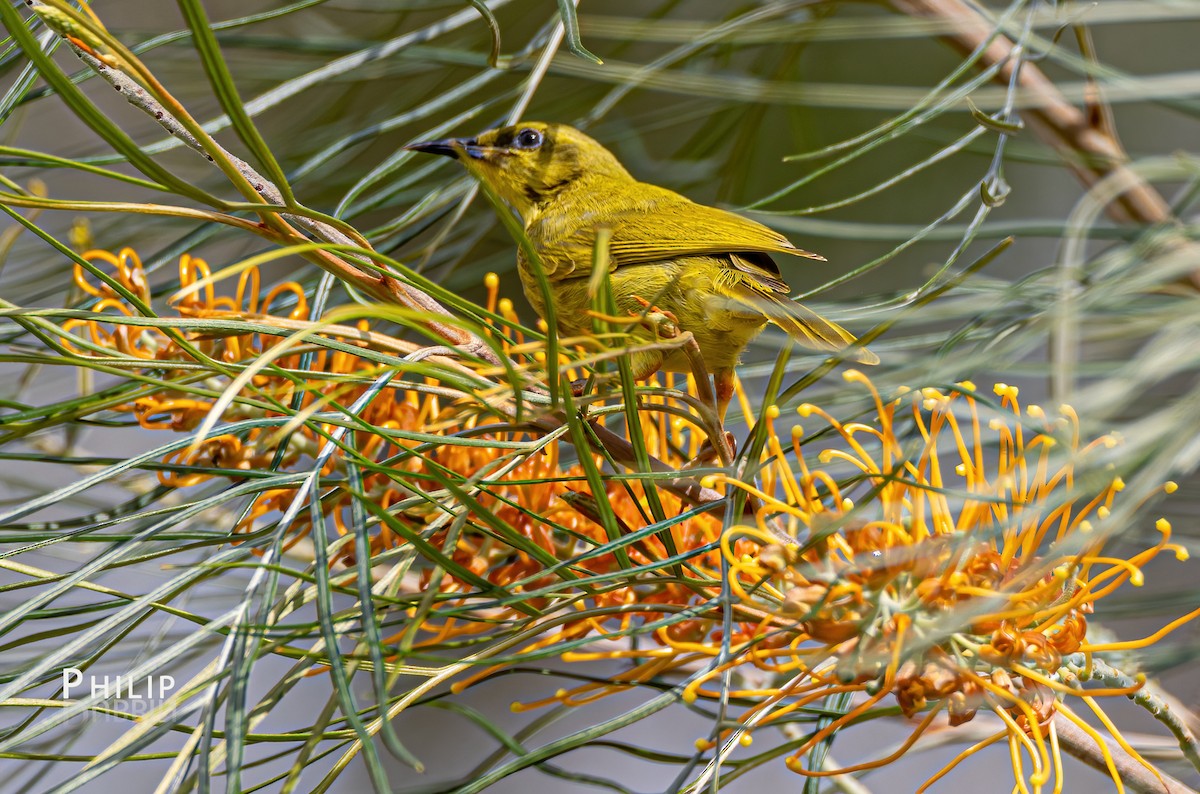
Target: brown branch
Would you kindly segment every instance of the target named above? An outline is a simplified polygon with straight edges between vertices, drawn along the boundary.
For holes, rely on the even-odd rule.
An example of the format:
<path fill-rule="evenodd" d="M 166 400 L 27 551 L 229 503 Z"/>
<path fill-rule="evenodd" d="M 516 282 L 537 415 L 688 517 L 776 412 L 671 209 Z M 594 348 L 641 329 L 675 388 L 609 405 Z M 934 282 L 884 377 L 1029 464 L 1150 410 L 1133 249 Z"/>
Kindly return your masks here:
<path fill-rule="evenodd" d="M 1084 184 L 1090 187 L 1109 175 L 1121 172 L 1129 186 L 1109 207 L 1110 215 L 1119 221 L 1131 221 L 1151 225 L 1173 220 L 1169 204 L 1155 188 L 1125 166 L 1130 159 L 1118 140 L 1105 132 L 1102 125 L 1093 124 L 1084 112 L 1072 105 L 1036 64 L 1022 60 L 1016 85 L 1022 93 L 1021 114 L 1029 130 L 1058 151 Z M 981 47 L 996 32 L 985 18 L 961 0 L 887 0 L 895 9 L 913 17 L 946 22 L 955 31 L 942 37 L 963 54 L 967 54 Z M 1019 62 L 1014 56 L 1014 42 L 998 32 L 983 51 L 978 64 L 982 68 L 998 66 L 995 81 L 1008 85 Z"/>
<path fill-rule="evenodd" d="M 1195 790 L 1160 771 L 1161 779 L 1119 746 L 1106 742 L 1106 746 L 1117 772 L 1127 789 L 1138 794 L 1196 794 Z M 1086 764 L 1104 773 L 1109 774 L 1105 759 L 1095 739 L 1069 720 L 1059 714 L 1054 717 L 1054 728 L 1061 746 L 1067 753 Z"/>

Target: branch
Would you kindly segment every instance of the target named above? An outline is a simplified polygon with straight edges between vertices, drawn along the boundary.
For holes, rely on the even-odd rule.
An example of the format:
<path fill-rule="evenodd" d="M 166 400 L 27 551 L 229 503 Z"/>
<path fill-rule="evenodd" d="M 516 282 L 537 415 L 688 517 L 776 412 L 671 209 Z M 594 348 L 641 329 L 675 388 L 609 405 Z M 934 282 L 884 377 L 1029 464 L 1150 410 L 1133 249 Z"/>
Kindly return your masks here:
<path fill-rule="evenodd" d="M 1137 794 L 1196 794 L 1195 790 L 1164 773 L 1159 773 L 1161 778 L 1153 773 L 1119 746 L 1106 742 L 1106 747 L 1112 759 L 1115 768 L 1124 785 Z M 1061 746 L 1067 753 L 1086 764 L 1106 774 L 1109 772 L 1105 759 L 1095 740 L 1072 722 L 1059 714 L 1054 717 L 1054 728 Z"/>
<path fill-rule="evenodd" d="M 269 204 L 286 206 L 286 200 L 277 186 L 211 138 L 201 141 L 140 83 L 121 69 L 122 60 L 103 57 L 103 42 L 96 40 L 97 51 L 70 31 L 87 36 L 82 29 L 64 27 L 64 16 L 42 6 L 38 14 L 59 33 L 78 57 L 133 105 L 151 117 L 171 135 L 213 163 L 215 156 L 221 157 Z M 331 252 L 318 249 L 311 253 L 322 268 L 375 298 L 440 317 L 453 318 L 452 313 L 426 293 L 393 277 L 364 271 Z M 501 365 L 499 358 L 483 340 L 452 324 L 429 320 L 425 326 L 455 347 L 411 351 L 408 356 L 414 359 L 453 353 L 472 354 L 494 365 Z M 265 209 L 290 224 L 300 227 L 319 240 L 329 243 L 372 250 L 368 242 L 356 234 L 352 236 L 330 224 L 301 215 Z M 722 515 L 728 503 L 723 495 L 686 476 L 658 482 L 660 486 L 693 505 L 712 504 L 714 513 Z M 600 443 L 617 462 L 636 469 L 636 457 L 629 442 L 601 426 L 596 431 Z M 672 466 L 651 457 L 651 467 L 654 472 L 676 471 Z M 748 519 L 754 515 L 755 500 L 747 499 L 743 513 Z M 785 542 L 794 541 L 780 528 L 771 523 L 772 530 Z M 727 445 L 722 431 L 714 440 L 714 446 Z M 733 457 L 727 448 L 722 461 L 728 463 Z M 706 383 L 706 379 L 697 378 L 697 383 Z M 544 422 L 542 430 L 552 429 Z"/>
<path fill-rule="evenodd" d="M 1122 172 L 1129 186 L 1108 209 L 1117 221 L 1131 221 L 1152 225 L 1173 220 L 1169 204 L 1155 188 L 1124 166 L 1130 160 L 1119 141 L 1101 123 L 1093 124 L 1085 113 L 1071 104 L 1034 62 L 1021 60 L 1017 85 L 1025 95 L 1021 114 L 1029 129 L 1059 152 L 1084 184 L 1090 187 L 1109 175 Z M 912 17 L 938 20 L 949 24 L 955 31 L 943 37 L 960 52 L 967 54 L 979 49 L 991 36 L 996 35 L 983 51 L 978 63 L 981 68 L 999 66 L 994 81 L 1009 85 L 1018 61 L 1013 57 L 1014 43 L 1005 36 L 996 32 L 986 19 L 962 0 L 888 0 L 895 9 Z"/>
<path fill-rule="evenodd" d="M 63 37 L 77 56 L 136 107 L 155 119 L 165 130 L 210 161 L 214 161 L 214 155 L 206 149 L 214 148 L 218 155 L 226 159 L 267 203 L 279 205 L 286 203 L 278 187 L 248 164 L 211 139 L 207 148 L 188 131 L 185 126 L 134 79 L 107 64 L 91 52 L 78 39 Z M 330 252 L 318 250 L 314 253 L 323 268 L 377 299 L 436 316 L 451 318 L 452 314 L 436 300 L 424 292 L 391 276 L 372 274 L 354 266 Z M 425 323 L 433 333 L 468 353 L 498 365 L 500 360 L 487 344 L 472 334 L 452 324 L 429 320 Z M 329 224 L 300 215 L 279 212 L 279 217 L 304 229 L 319 240 L 334 244 L 371 249 L 366 240 L 352 237 Z"/>

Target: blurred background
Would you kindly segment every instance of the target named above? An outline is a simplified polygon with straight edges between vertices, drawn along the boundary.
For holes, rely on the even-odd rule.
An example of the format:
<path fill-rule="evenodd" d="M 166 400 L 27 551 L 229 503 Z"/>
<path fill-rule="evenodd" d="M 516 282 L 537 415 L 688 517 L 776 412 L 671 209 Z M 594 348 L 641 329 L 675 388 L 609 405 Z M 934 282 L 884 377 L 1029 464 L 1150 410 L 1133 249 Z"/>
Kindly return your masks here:
<path fill-rule="evenodd" d="M 410 141 L 469 135 L 519 118 L 572 123 L 610 148 L 634 175 L 704 202 L 748 213 L 829 261 L 781 261 L 785 277 L 807 304 L 859 334 L 888 325 L 871 347 L 884 361 L 872 376 L 881 389 L 970 381 L 1017 383 L 1026 402 L 1073 402 L 1091 434 L 1116 429 L 1126 437 L 1131 469 L 1145 473 L 1149 488 L 1172 476 L 1181 489 L 1127 529 L 1130 548 L 1144 545 L 1158 514 L 1170 518 L 1182 543 L 1197 547 L 1200 507 L 1197 301 L 1181 284 L 1200 263 L 1187 247 L 1194 236 L 1200 124 L 1200 3 L 1162 0 L 966 4 L 977 20 L 1009 37 L 1087 119 L 1117 136 L 1132 165 L 1171 207 L 1169 224 L 1112 216 L 1077 174 L 1087 154 L 1051 146 L 1018 118 L 1038 97 L 986 76 L 946 39 L 961 27 L 887 3 L 586 0 L 577 9 L 582 45 L 604 63 L 570 52 L 557 6 L 547 0 L 488 1 L 502 35 L 496 69 L 489 65 L 493 34 L 472 5 L 438 0 L 305 0 L 293 3 L 205 0 L 237 88 L 303 204 L 350 222 L 382 250 L 451 291 L 482 301 L 484 275 L 492 271 L 527 323 L 533 319 L 515 278 L 515 244 L 459 165 L 402 151 Z M 515 731 L 540 715 L 507 715 L 510 702 L 545 697 L 558 684 L 534 673 L 487 682 L 454 702 L 407 712 L 397 730 L 428 769 L 423 776 L 388 758 L 395 791 L 448 791 L 499 745 L 457 708 L 476 709 Z M 710 717 L 680 707 L 631 725 L 612 738 L 647 749 L 642 759 L 601 747 L 578 750 L 490 787 L 500 793 L 595 791 L 597 775 L 614 791 L 668 791 L 678 769 L 666 761 L 689 753 Z M 107 0 L 94 6 L 113 34 L 136 51 L 164 85 L 230 149 L 241 156 L 174 5 Z M 178 286 L 177 260 L 186 251 L 220 268 L 267 249 L 257 237 L 180 219 L 87 213 L 95 247 L 137 249 L 160 299 Z M 24 55 L 9 45 L 2 60 L 6 95 L 0 143 L 134 172 L 38 82 L 23 84 Z M 65 448 L 132 455 L 163 443 L 161 435 L 127 428 L 71 426 L 53 437 L 9 438 L 10 447 L 46 451 L 44 462 L 23 451 L 3 467 L 4 497 L 14 506 L 81 477 L 49 454 Z M 91 717 L 46 733 L 3 762 L 0 792 L 49 791 L 71 779 L 81 765 L 44 756 L 94 753 L 128 726 Z M 176 173 L 222 196 L 234 195 L 213 166 L 175 141 L 60 47 L 54 58 L 114 121 Z M 0 297 L 23 308 L 72 306 L 71 261 L 29 233 L 5 241 Z M 1121 637 L 1140 637 L 1200 603 L 1194 567 L 1171 562 L 1154 569 L 1144 588 L 1109 601 L 1101 623 Z M 19 358 L 30 339 L 10 325 L 2 399 L 34 405 L 105 386 L 66 367 L 31 367 Z M 156 200 L 149 192 L 66 169 L 31 167 L 10 151 L 1 161 L 10 180 L 42 179 L 51 197 L 89 200 Z M 1200 698 L 1194 664 L 1200 633 L 1185 627 L 1140 661 L 1187 708 Z M 93 581 L 145 593 L 215 548 L 199 543 L 161 560 L 157 554 L 97 573 Z M 105 658 L 115 671 L 197 631 L 191 623 L 157 618 L 135 626 Z M 32 663 L 51 636 L 77 637 L 85 620 L 47 615 L 16 627 L 2 653 L 15 669 Z M 181 740 L 168 736 L 154 745 L 165 758 L 126 764 L 88 784 L 87 791 L 153 791 Z M 67 574 L 93 558 L 97 543 L 65 542 L 29 550 L 17 528 L 1 536 L 25 564 Z M 879 792 L 911 791 L 959 750 L 947 746 L 905 759 L 863 783 Z M 231 569 L 188 591 L 188 609 L 214 616 L 238 604 L 251 572 Z M 131 497 L 107 484 L 82 491 L 23 520 L 56 520 L 102 511 Z M 532 744 L 624 713 L 644 697 L 635 691 L 563 715 Z M 772 367 L 782 335 L 768 330 L 749 348 L 741 374 L 751 396 Z M 321 679 L 304 683 L 257 729 L 261 734 L 312 721 L 303 692 L 329 688 Z M 263 741 L 249 746 L 245 790 L 280 790 L 272 775 L 287 767 Z M 802 790 L 802 779 L 768 763 L 729 785 L 730 791 Z M 315 296 L 322 274 L 297 257 L 264 266 L 270 280 L 296 279 Z M 882 726 L 863 733 L 873 746 L 834 747 L 843 764 L 870 757 L 905 734 Z M 834 406 L 860 400 L 832 376 L 791 397 Z M 976 769 L 981 793 L 1007 789 L 1008 760 L 1003 752 Z M 290 666 L 267 656 L 256 664 L 251 697 L 267 691 Z M 171 674 L 182 682 L 210 659 L 204 642 L 172 662 Z M 25 598 L 24 575 L 5 569 L 0 604 L 13 609 Z M 64 240 L 80 213 L 41 215 L 40 227 Z M 354 762 L 331 791 L 369 791 L 366 775 Z M 1013 244 L 934 300 L 920 300 L 964 274 L 1009 236 Z M 228 516 L 191 518 L 186 531 L 217 533 Z M 1133 707 L 1117 713 L 1138 730 L 1158 730 Z M 1073 768 L 1072 792 L 1105 778 Z M 817 362 L 799 354 L 789 372 L 801 376 Z M 334 284 L 327 306 L 354 299 Z M 0 716 L 10 728 L 28 716 L 14 711 Z M 1163 251 L 1164 228 L 1182 242 Z M 313 763 L 323 775 L 338 754 Z M 295 618 L 313 620 L 309 604 Z"/>

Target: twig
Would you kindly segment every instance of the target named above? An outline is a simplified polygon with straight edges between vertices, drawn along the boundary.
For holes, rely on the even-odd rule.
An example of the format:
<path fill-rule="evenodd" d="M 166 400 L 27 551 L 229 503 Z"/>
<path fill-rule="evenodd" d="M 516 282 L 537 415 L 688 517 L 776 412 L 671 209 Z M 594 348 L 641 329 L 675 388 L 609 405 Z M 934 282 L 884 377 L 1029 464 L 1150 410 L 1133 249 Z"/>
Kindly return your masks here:
<path fill-rule="evenodd" d="M 1090 187 L 1110 174 L 1121 172 L 1127 173 L 1129 187 L 1110 205 L 1109 212 L 1117 221 L 1132 221 L 1152 225 L 1173 220 L 1169 204 L 1155 188 L 1124 166 L 1130 159 L 1117 139 L 1104 132 L 1103 125 L 1093 124 L 1084 112 L 1072 105 L 1036 64 L 1023 60 L 1016 83 L 1025 95 L 1021 114 L 1030 130 L 1059 151 L 1084 184 Z M 943 37 L 958 50 L 968 53 L 980 48 L 995 32 L 985 18 L 961 0 L 888 0 L 893 7 L 909 16 L 942 21 L 955 31 Z M 994 80 L 1006 84 L 1012 79 L 1017 60 L 1012 57 L 1014 43 L 1002 34 L 996 34 L 979 59 L 980 68 L 1000 65 Z"/>
<path fill-rule="evenodd" d="M 1195 790 L 1160 771 L 1161 779 L 1117 745 L 1106 742 L 1106 746 L 1119 776 L 1128 790 L 1141 794 L 1196 794 Z M 1066 752 L 1089 766 L 1108 774 L 1106 763 L 1094 739 L 1060 713 L 1053 718 L 1054 726 L 1060 745 Z"/>
<path fill-rule="evenodd" d="M 723 517 L 732 501 L 714 489 L 705 487 L 694 478 L 682 477 L 653 481 L 657 486 L 676 495 L 687 504 L 698 506 L 711 505 L 711 513 Z M 598 424 L 594 429 L 596 438 L 617 463 L 636 469 L 637 459 L 631 442 Z M 765 522 L 766 528 L 779 542 L 789 544 L 797 542 L 796 538 L 787 533 L 774 519 Z M 746 499 L 739 517 L 751 521 L 755 520 L 759 504 L 756 499 Z M 651 456 L 650 467 L 653 473 L 676 472 L 680 471 Z"/>
<path fill-rule="evenodd" d="M 1105 184 L 1121 186 L 1103 208 L 1116 222 L 1132 222 L 1151 226 L 1177 223 L 1164 196 L 1135 169 L 1128 167 L 1129 158 L 1103 112 L 1089 114 L 1072 105 L 1035 63 L 1017 57 L 1016 44 L 991 25 L 983 14 L 963 0 L 887 0 L 894 9 L 913 17 L 938 21 L 952 31 L 942 37 L 962 53 L 979 52 L 978 67 L 996 69 L 993 80 L 1018 87 L 1023 93 L 1021 115 L 1030 131 L 1057 151 L 1088 190 Z M 1062 293 L 1051 338 L 1051 361 L 1055 364 L 1052 391 L 1060 400 L 1068 399 L 1073 383 L 1073 362 L 1077 352 L 1077 334 L 1072 308 L 1076 277 L 1064 270 L 1061 274 Z M 1182 234 L 1161 236 L 1156 242 L 1164 248 L 1186 248 L 1190 255 L 1200 249 Z M 1195 268 L 1180 280 L 1194 289 L 1200 289 L 1200 268 Z M 1094 102 L 1102 102 L 1102 97 L 1095 90 Z M 1085 42 L 1086 56 L 1092 55 Z"/>
<path fill-rule="evenodd" d="M 65 39 L 77 56 L 94 70 L 131 104 L 151 116 L 170 134 L 212 162 L 215 157 L 184 126 L 134 79 L 100 60 L 70 37 Z M 326 251 L 313 252 L 322 260 L 321 264 L 337 276 L 379 299 L 437 316 L 452 318 L 452 314 L 431 296 L 388 275 L 376 275 L 365 271 Z M 472 334 L 451 324 L 430 320 L 425 324 L 437 335 L 468 353 L 498 365 L 499 358 L 486 343 Z M 248 164 L 213 141 L 211 146 L 237 170 L 267 203 L 278 205 L 286 203 L 278 187 Z M 279 212 L 281 218 L 304 229 L 318 239 L 334 244 L 371 249 L 366 240 L 354 238 L 329 224 L 300 215 Z"/>
<path fill-rule="evenodd" d="M 1191 712 L 1183 705 L 1170 696 L 1151 680 L 1140 687 L 1136 678 L 1123 672 L 1099 658 L 1090 658 L 1080 664 L 1071 661 L 1066 664 L 1067 669 L 1084 680 L 1097 680 L 1109 687 L 1130 689 L 1131 693 L 1127 697 L 1145 710 L 1168 729 L 1176 740 L 1182 755 L 1200 772 L 1200 757 L 1197 740 L 1188 723 Z"/>
<path fill-rule="evenodd" d="M 71 36 L 62 36 L 79 58 L 136 107 L 149 115 L 171 135 L 212 162 L 215 154 L 223 158 L 244 178 L 265 201 L 272 205 L 287 206 L 284 196 L 276 185 L 261 175 L 249 164 L 226 150 L 212 139 L 202 143 L 137 81 L 89 51 L 86 43 Z M 317 249 L 313 254 L 325 269 L 378 299 L 446 318 L 454 318 L 453 314 L 428 294 L 389 275 L 378 275 L 362 270 L 331 252 Z M 429 353 L 441 356 L 451 352 L 472 354 L 494 365 L 503 364 L 495 352 L 480 338 L 452 324 L 428 320 L 425 325 L 456 348 L 433 348 Z M 324 242 L 372 250 L 368 242 L 360 237 L 354 237 L 327 223 L 303 216 L 271 209 L 278 217 L 301 228 Z M 696 505 L 712 503 L 715 512 L 723 514 L 726 503 L 725 497 L 689 478 L 681 477 L 662 483 L 661 487 Z M 626 465 L 634 465 L 635 457 L 628 441 L 598 426 L 598 438 L 615 460 Z M 671 466 L 651 457 L 651 467 L 655 472 L 676 471 Z M 753 501 L 747 503 L 747 516 L 753 513 Z M 721 432 L 715 444 L 725 442 Z M 421 353 L 414 351 L 409 356 L 424 357 Z M 781 540 L 792 541 L 784 532 Z"/>

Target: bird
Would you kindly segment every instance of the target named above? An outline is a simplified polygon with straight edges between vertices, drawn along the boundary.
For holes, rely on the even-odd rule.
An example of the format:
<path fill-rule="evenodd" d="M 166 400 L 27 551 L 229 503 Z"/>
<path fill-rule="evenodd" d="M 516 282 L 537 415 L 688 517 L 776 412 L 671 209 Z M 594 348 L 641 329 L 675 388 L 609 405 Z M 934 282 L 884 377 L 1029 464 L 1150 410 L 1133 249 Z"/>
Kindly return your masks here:
<path fill-rule="evenodd" d="M 672 190 L 636 180 L 609 150 L 585 133 L 565 124 L 528 121 L 489 130 L 471 138 L 449 138 L 408 144 L 407 150 L 451 157 L 463 162 L 519 215 L 545 275 L 559 335 L 586 336 L 593 334 L 593 289 L 590 284 L 598 229 L 610 229 L 608 275 L 616 309 L 636 317 L 655 311 L 694 337 L 706 370 L 713 375 L 719 417 L 723 419 L 734 392 L 734 370 L 750 341 L 771 321 L 804 347 L 827 353 L 837 352 L 866 365 L 880 361 L 846 330 L 794 301 L 773 254 L 825 261 L 822 256 L 800 249 L 773 229 L 735 213 L 691 201 Z M 631 350 L 633 377 L 643 380 L 658 371 L 695 372 L 694 366 L 681 349 L 659 347 Z M 535 262 L 518 247 L 518 273 L 526 298 L 541 318 L 548 315 Z"/>

